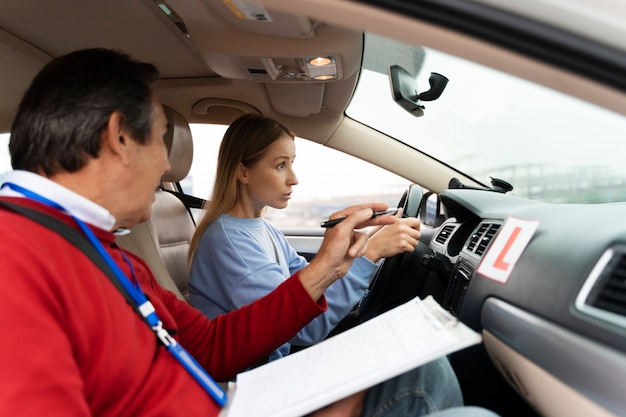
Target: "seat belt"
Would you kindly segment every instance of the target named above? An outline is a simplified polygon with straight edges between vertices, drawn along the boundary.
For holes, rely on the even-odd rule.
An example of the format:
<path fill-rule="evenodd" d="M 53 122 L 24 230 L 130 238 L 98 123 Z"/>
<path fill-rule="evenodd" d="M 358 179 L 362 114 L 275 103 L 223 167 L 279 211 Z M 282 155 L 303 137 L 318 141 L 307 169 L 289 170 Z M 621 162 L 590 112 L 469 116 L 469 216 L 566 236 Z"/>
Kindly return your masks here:
<path fill-rule="evenodd" d="M 207 201 L 201 198 L 186 194 L 182 192 L 178 191 L 171 190 L 161 187 L 160 190 L 171 194 L 178 198 L 183 204 L 187 211 L 195 227 L 197 225 L 196 220 L 193 214 L 192 209 L 199 209 L 204 210 Z M 176 183 L 179 188 L 180 188 L 180 184 Z"/>
<path fill-rule="evenodd" d="M 204 209 L 206 201 L 204 199 L 183 193 L 176 191 L 160 188 L 164 191 L 174 195 L 180 199 L 187 208 Z"/>
<path fill-rule="evenodd" d="M 86 254 L 105 274 L 120 291 L 133 309 L 143 320 L 176 359 L 217 403 L 221 408 L 226 404 L 227 396 L 225 392 L 181 345 L 171 337 L 167 331 L 162 328 L 162 322 L 158 318 L 151 303 L 147 300 L 142 304 L 138 304 L 121 282 L 102 256 L 84 234 L 59 220 L 37 210 L 0 200 L 0 206 L 31 219 L 56 232 Z M 153 309 L 144 315 L 139 309 L 147 304 Z M 154 320 L 158 320 L 158 326 L 153 326 L 146 315 L 154 316 Z M 145 300 L 145 295 L 140 289 L 139 291 Z M 81 225 L 80 221 L 76 217 L 75 220 Z"/>

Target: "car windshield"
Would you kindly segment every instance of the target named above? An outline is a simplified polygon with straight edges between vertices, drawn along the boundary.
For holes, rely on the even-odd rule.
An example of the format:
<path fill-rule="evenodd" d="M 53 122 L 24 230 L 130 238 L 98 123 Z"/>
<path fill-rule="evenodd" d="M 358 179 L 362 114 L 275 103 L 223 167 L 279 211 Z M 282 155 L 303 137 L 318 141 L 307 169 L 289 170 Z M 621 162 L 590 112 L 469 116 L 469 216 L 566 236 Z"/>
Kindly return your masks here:
<path fill-rule="evenodd" d="M 520 78 L 428 48 L 412 48 L 405 45 L 389 44 L 384 39 L 367 35 L 364 67 L 357 89 L 346 114 L 350 117 L 385 133 L 453 167 L 483 184 L 490 184 L 492 176 L 506 181 L 515 187 L 511 194 L 547 202 L 564 203 L 597 203 L 626 201 L 626 174 L 623 161 L 625 142 L 619 138 L 626 129 L 626 118 L 622 115 Z M 428 90 L 430 72 L 443 74 L 449 81 L 441 96 L 436 100 L 421 103 L 425 106 L 423 117 L 415 117 L 393 101 L 386 69 L 380 64 L 382 55 L 386 57 L 387 65 L 399 63 L 417 78 L 419 93 Z"/>

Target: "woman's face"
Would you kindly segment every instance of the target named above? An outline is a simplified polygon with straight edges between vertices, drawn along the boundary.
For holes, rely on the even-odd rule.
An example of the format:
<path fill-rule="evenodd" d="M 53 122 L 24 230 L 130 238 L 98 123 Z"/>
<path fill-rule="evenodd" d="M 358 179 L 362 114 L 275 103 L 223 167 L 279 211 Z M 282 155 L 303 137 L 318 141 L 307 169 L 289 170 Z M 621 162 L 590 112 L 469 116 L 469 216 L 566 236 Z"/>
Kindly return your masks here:
<path fill-rule="evenodd" d="M 261 159 L 254 166 L 244 168 L 244 173 L 240 179 L 243 184 L 242 190 L 249 200 L 253 207 L 255 215 L 261 215 L 262 210 L 267 206 L 277 209 L 286 208 L 291 197 L 292 187 L 298 184 L 298 180 L 293 170 L 293 164 L 295 156 L 295 142 L 289 135 L 284 134 L 270 145 Z"/>

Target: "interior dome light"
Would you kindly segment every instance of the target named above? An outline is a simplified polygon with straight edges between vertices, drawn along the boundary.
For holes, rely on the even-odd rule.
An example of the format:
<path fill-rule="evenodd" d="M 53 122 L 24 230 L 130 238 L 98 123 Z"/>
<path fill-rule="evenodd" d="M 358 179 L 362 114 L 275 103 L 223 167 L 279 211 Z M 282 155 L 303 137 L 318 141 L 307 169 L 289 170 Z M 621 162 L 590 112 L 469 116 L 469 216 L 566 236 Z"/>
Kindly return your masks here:
<path fill-rule="evenodd" d="M 313 66 L 323 66 L 328 65 L 332 63 L 332 59 L 327 57 L 316 57 L 309 60 L 309 64 Z"/>

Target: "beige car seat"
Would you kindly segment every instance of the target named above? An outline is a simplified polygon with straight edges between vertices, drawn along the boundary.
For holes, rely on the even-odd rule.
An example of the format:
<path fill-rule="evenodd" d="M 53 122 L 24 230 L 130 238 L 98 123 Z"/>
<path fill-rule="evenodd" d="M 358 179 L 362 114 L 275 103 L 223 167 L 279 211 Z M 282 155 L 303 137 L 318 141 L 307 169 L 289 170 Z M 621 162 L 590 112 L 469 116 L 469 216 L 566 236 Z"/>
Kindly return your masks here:
<path fill-rule="evenodd" d="M 152 206 L 152 216 L 149 221 L 136 225 L 125 235 L 118 236 L 117 243 L 122 247 L 142 257 L 150 266 L 158 281 L 164 288 L 174 292 L 180 298 L 189 302 L 188 276 L 189 272 L 189 265 L 187 259 L 189 245 L 195 229 L 195 224 L 190 212 L 181 200 L 176 196 L 166 191 L 159 190 L 155 191 L 155 200 Z M 163 186 L 181 181 L 188 175 L 193 158 L 193 143 L 189 124 L 181 114 L 164 105 L 165 111 L 170 127 L 165 138 L 171 169 L 162 179 Z"/>

